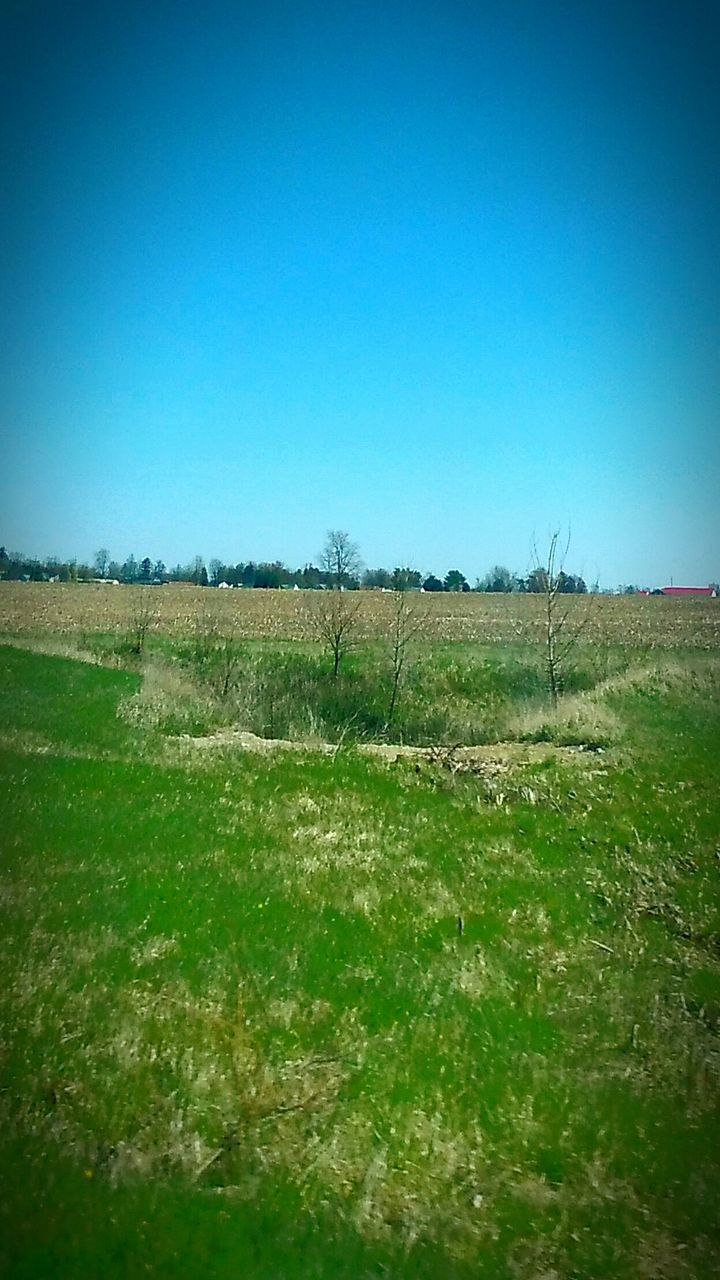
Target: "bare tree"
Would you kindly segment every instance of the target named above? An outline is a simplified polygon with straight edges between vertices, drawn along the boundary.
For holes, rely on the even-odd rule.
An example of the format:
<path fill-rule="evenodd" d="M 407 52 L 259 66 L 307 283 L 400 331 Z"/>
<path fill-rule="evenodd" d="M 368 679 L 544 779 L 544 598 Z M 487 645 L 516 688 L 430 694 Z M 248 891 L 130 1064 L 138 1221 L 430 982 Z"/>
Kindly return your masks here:
<path fill-rule="evenodd" d="M 213 586 L 217 587 L 221 580 L 224 567 L 223 563 L 217 558 L 212 558 L 209 563 L 209 575 L 210 581 Z"/>
<path fill-rule="evenodd" d="M 105 548 L 101 548 L 96 554 L 94 563 L 97 574 L 100 578 L 106 577 L 110 558 L 109 551 Z"/>
<path fill-rule="evenodd" d="M 241 662 L 241 656 L 232 624 L 222 626 L 213 620 L 206 624 L 206 630 L 196 633 L 194 654 L 197 673 L 220 699 L 226 700 L 237 683 Z"/>
<path fill-rule="evenodd" d="M 349 585 L 350 581 L 357 578 L 360 572 L 362 564 L 358 546 L 350 538 L 347 532 L 339 530 L 330 530 L 327 535 L 325 544 L 321 555 L 321 568 L 330 576 L 332 586 L 339 588 Z"/>
<path fill-rule="evenodd" d="M 402 681 L 406 671 L 410 645 L 422 627 L 424 619 L 420 614 L 416 604 L 411 603 L 408 593 L 401 589 L 393 592 L 392 613 L 389 628 L 389 643 L 392 673 L 391 694 L 385 728 L 389 729 L 396 711 Z"/>
<path fill-rule="evenodd" d="M 221 699 L 226 699 L 236 683 L 240 667 L 241 657 L 236 638 L 235 628 L 232 621 L 222 621 L 205 607 L 197 612 L 193 650 L 193 657 L 197 672 L 206 680 Z"/>
<path fill-rule="evenodd" d="M 153 597 L 152 588 L 139 586 L 133 586 L 131 622 L 131 651 L 138 656 L 143 654 L 148 632 L 153 626 L 157 620 L 157 613 L 153 606 Z"/>
<path fill-rule="evenodd" d="M 563 689 L 570 655 L 577 644 L 583 627 L 570 621 L 572 595 L 563 592 L 563 586 L 566 581 L 564 567 L 570 543 L 570 531 L 562 544 L 560 530 L 556 530 L 550 537 L 547 554 L 541 565 L 536 543 L 533 550 L 536 565 L 531 574 L 544 597 L 544 637 L 548 688 L 553 702 L 556 706 Z"/>
<path fill-rule="evenodd" d="M 333 677 L 337 678 L 342 658 L 356 645 L 360 609 L 362 598 L 358 593 L 348 593 L 339 590 L 315 591 L 309 596 L 308 605 L 310 624 L 317 638 L 326 650 L 330 652 L 333 662 Z"/>

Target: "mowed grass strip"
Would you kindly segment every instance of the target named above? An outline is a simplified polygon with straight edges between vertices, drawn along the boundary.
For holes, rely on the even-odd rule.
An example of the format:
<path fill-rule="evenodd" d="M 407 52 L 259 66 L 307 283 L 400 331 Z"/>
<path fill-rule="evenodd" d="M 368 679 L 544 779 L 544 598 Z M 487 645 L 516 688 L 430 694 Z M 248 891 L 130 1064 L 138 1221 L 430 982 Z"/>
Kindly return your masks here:
<path fill-rule="evenodd" d="M 154 761 L 153 740 L 133 732 L 113 714 L 133 678 L 61 659 L 15 652 L 5 656 L 2 846 L 0 952 L 3 1257 L 12 1275 L 128 1274 L 248 1276 L 711 1276 L 717 1269 L 719 966 L 717 772 L 720 718 L 712 669 L 626 688 L 611 695 L 626 732 L 616 751 L 525 762 L 490 792 L 481 777 L 425 762 L 375 763 L 357 753 L 206 754 L 186 767 Z"/>
<path fill-rule="evenodd" d="M 98 756 L 110 751 L 131 751 L 134 739 L 117 714 L 118 701 L 136 693 L 140 685 L 140 677 L 133 673 L 96 667 L 72 658 L 52 657 L 9 646 L 0 646 L 0 742 L 6 745 L 14 743 L 29 750 L 78 751 Z"/>

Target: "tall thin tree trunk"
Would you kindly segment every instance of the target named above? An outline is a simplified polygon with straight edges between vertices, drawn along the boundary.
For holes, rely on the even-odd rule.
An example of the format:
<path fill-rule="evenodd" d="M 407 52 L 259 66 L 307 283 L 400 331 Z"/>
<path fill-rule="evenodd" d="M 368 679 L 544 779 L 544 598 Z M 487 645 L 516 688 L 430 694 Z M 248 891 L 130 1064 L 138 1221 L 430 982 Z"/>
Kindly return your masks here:
<path fill-rule="evenodd" d="M 554 624 L 553 612 L 555 600 L 552 596 L 548 594 L 547 629 L 547 652 L 548 682 L 553 704 L 557 705 L 561 684 L 557 646 L 557 639 Z"/>

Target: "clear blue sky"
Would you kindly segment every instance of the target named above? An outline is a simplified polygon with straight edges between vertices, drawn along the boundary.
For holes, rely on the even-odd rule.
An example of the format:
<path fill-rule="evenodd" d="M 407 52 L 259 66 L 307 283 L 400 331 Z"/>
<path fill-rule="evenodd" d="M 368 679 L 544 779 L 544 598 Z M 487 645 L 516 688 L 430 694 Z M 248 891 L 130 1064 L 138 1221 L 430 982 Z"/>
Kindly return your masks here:
<path fill-rule="evenodd" d="M 0 143 L 5 192 L 0 217 L 2 308 L 0 543 L 32 554 L 89 557 L 102 545 L 116 557 L 282 559 L 294 566 L 316 558 L 328 527 L 348 529 L 370 565 L 406 562 L 441 573 L 456 565 L 471 579 L 497 561 L 524 572 L 532 543 L 558 524 L 573 527 L 569 567 L 606 583 L 718 580 L 720 573 L 720 8 L 717 3 L 410 0 L 406 3 L 114 0 L 5 0 L 1 24 Z"/>

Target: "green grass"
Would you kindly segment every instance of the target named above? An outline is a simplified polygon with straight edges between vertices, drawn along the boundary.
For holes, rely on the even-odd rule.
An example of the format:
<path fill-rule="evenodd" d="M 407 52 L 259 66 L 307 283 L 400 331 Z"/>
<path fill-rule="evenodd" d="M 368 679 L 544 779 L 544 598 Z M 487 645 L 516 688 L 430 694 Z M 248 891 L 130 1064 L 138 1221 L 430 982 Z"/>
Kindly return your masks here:
<path fill-rule="evenodd" d="M 718 1270 L 720 934 L 718 796 L 720 725 L 717 666 L 708 658 L 608 685 L 596 698 L 615 719 L 615 746 L 604 752 L 504 755 L 460 769 L 425 760 L 373 761 L 353 749 L 256 754 L 167 742 L 160 725 L 115 714 L 139 689 L 139 676 L 6 648 L 2 661 L 2 878 L 0 882 L 0 1185 L 0 1267 L 13 1276 L 306 1277 L 577 1277 L 711 1277 Z M 522 707 L 534 693 L 535 668 L 514 655 L 485 653 L 474 675 L 441 651 L 435 669 L 464 699 Z"/>
<path fill-rule="evenodd" d="M 132 673 L 97 668 L 70 658 L 48 658 L 43 655 L 14 648 L 0 646 L 0 733 L 4 736 L 11 734 L 38 748 L 55 745 L 99 755 L 111 751 L 131 749 L 132 737 L 116 714 L 119 698 L 133 696 L 140 684 L 140 678 Z"/>

